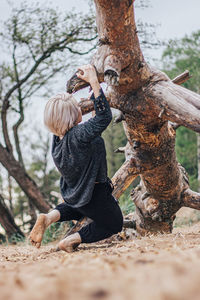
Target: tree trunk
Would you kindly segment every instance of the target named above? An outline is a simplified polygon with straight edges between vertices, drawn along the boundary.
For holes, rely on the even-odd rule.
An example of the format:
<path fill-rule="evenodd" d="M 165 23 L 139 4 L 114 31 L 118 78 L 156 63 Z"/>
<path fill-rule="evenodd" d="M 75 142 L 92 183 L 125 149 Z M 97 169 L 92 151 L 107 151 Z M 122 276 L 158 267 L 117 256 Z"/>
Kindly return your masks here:
<path fill-rule="evenodd" d="M 8 197 L 10 209 L 10 210 L 13 215 L 13 204 L 12 189 L 12 183 L 10 174 L 8 172 L 8 195 L 9 195 Z"/>
<path fill-rule="evenodd" d="M 198 192 L 200 192 L 200 134 L 197 134 L 197 163 L 198 177 Z"/>
<path fill-rule="evenodd" d="M 24 235 L 17 225 L 15 223 L 14 219 L 12 215 L 6 206 L 4 202 L 4 200 L 2 196 L 0 194 L 0 223 L 4 229 L 9 239 L 12 235 L 17 234 L 22 237 L 24 237 Z"/>
<path fill-rule="evenodd" d="M 30 229 L 31 231 L 36 222 L 37 218 L 36 212 L 34 206 L 30 200 L 28 200 L 29 208 L 29 214 L 31 218 L 30 223 L 29 221 L 30 225 Z"/>
<path fill-rule="evenodd" d="M 141 51 L 137 35 L 137 31 L 134 18 L 133 1 L 129 0 L 95 0 L 97 25 L 100 45 L 91 62 L 96 68 L 99 81 L 107 82 L 107 95 L 111 106 L 120 110 L 123 114 L 123 124 L 128 141 L 127 148 L 128 154 L 125 162 L 112 178 L 115 187 L 114 194 L 118 198 L 139 174 L 142 181 L 132 194 L 133 200 L 136 206 L 136 228 L 141 233 L 172 232 L 173 222 L 176 213 L 182 206 L 186 206 L 200 209 L 200 194 L 192 192 L 189 188 L 187 175 L 184 169 L 176 160 L 175 147 L 176 128 L 181 125 L 200 133 L 200 96 L 178 85 L 188 78 L 187 73 L 178 77 L 173 82 L 163 73 L 147 65 Z M 87 85 L 74 75 L 67 83 L 68 92 L 74 92 Z M 80 103 L 83 113 L 93 110 L 91 102 L 87 100 Z"/>
<path fill-rule="evenodd" d="M 5 168 L 6 168 L 9 173 L 16 181 L 27 196 L 34 205 L 40 212 L 44 212 L 44 213 L 48 212 L 51 207 L 50 206 L 45 200 L 44 197 L 33 180 L 31 179 L 19 162 L 17 162 L 12 154 L 7 151 L 8 150 L 1 145 L 0 146 L 0 161 Z"/>

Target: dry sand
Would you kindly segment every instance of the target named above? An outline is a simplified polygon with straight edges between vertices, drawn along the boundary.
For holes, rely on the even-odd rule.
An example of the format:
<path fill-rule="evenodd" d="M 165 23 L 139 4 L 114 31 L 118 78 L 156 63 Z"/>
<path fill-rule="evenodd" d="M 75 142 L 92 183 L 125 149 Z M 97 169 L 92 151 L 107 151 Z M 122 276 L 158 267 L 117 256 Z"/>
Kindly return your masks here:
<path fill-rule="evenodd" d="M 197 223 L 190 227 L 175 228 L 173 234 L 167 235 L 161 235 L 141 238 L 136 237 L 131 240 L 100 244 L 82 245 L 77 252 L 70 254 L 62 252 L 53 252 L 52 248 L 54 245 L 43 246 L 38 250 L 27 244 L 16 246 L 0 246 L 0 300 L 61 300 L 108 299 L 119 300 L 123 299 L 146 300 L 155 300 L 159 299 L 170 300 L 190 300 L 200 299 L 200 223 Z"/>

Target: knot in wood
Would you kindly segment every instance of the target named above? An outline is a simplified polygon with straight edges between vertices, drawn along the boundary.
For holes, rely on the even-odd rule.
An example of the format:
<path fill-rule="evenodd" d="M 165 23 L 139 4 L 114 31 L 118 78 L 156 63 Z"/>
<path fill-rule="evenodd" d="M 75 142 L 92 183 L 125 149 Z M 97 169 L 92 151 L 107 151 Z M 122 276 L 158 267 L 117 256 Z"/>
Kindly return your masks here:
<path fill-rule="evenodd" d="M 105 37 L 99 39 L 97 46 L 98 45 L 99 46 L 106 45 L 110 45 L 111 43 L 108 38 L 108 37 L 105 36 Z"/>
<path fill-rule="evenodd" d="M 141 146 L 141 142 L 139 141 L 134 141 L 133 145 L 133 149 L 136 149 L 140 147 Z"/>

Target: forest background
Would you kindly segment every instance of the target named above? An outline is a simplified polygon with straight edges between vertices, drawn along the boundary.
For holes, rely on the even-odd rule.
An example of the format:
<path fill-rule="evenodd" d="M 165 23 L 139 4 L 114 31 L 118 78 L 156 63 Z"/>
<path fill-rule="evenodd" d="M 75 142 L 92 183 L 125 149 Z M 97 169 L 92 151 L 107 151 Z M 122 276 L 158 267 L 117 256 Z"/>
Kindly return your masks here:
<path fill-rule="evenodd" d="M 56 84 L 63 87 L 73 71 L 80 65 L 87 62 L 98 44 L 96 32 L 93 8 L 89 0 L 88 12 L 79 14 L 74 13 L 70 10 L 66 13 L 47 5 L 36 3 L 32 6 L 29 1 L 15 7 L 10 3 L 12 11 L 9 18 L 2 24 L 0 36 L 1 41 L 0 78 L 1 131 L 0 142 L 0 164 L 0 209 L 1 239 L 5 242 L 5 232 L 10 241 L 17 240 L 30 230 L 35 222 L 37 213 L 54 206 L 60 201 L 59 190 L 59 175 L 53 164 L 50 153 L 51 137 L 37 120 L 42 119 L 43 109 L 48 98 L 57 91 Z M 159 25 L 146 22 L 138 18 L 137 23 L 141 45 L 146 59 L 153 64 L 159 65 L 171 79 L 188 69 L 192 77 L 183 85 L 200 94 L 200 31 L 197 30 L 180 38 L 166 41 L 161 38 L 157 38 L 156 34 L 159 29 Z M 191 188 L 200 192 L 200 139 L 199 135 L 181 126 L 177 131 L 176 144 L 176 149 L 178 160 L 185 168 L 189 175 Z M 124 133 L 122 124 L 114 121 L 119 112 L 113 110 L 113 121 L 103 135 L 106 145 L 109 177 L 112 177 L 124 161 L 124 154 L 117 149 L 126 145 L 126 137 Z M 120 198 L 120 205 L 125 215 L 134 210 L 134 206 L 129 196 L 130 192 L 138 183 L 139 178 L 132 185 Z M 147 10 L 149 6 L 153 6 L 155 1 L 138 1 L 136 12 Z M 89 90 L 76 94 L 77 101 L 80 97 L 86 97 Z M 154 60 L 156 48 L 162 53 L 162 57 Z M 58 233 L 59 227 L 52 230 L 54 237 Z"/>

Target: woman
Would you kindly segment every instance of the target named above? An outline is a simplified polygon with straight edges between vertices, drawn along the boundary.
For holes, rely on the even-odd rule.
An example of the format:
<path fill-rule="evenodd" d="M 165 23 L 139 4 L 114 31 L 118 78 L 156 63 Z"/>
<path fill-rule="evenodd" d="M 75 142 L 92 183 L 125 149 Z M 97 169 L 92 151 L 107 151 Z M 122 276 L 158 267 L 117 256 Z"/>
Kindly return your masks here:
<path fill-rule="evenodd" d="M 80 220 L 84 215 L 93 220 L 92 222 L 75 233 L 60 241 L 57 248 L 71 253 L 80 243 L 89 243 L 96 242 L 109 237 L 122 230 L 123 218 L 121 211 L 115 199 L 112 195 L 112 190 L 107 173 L 107 167 L 105 146 L 104 141 L 100 135 L 106 128 L 112 120 L 112 114 L 108 103 L 98 81 L 95 69 L 90 65 L 86 65 L 81 67 L 76 75 L 90 84 L 93 91 L 91 98 L 94 102 L 95 116 L 86 122 L 79 124 L 82 120 L 81 110 L 72 95 L 66 93 L 58 95 L 50 99 L 46 105 L 44 115 L 44 123 L 53 134 L 52 155 L 56 166 L 61 174 L 60 187 L 64 203 L 59 204 L 56 208 L 47 214 L 40 214 L 32 231 L 29 237 L 32 244 L 39 248 L 41 243 L 44 232 L 47 227 L 54 222 L 59 222 L 73 220 Z"/>

